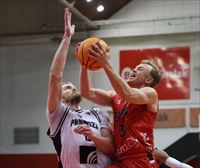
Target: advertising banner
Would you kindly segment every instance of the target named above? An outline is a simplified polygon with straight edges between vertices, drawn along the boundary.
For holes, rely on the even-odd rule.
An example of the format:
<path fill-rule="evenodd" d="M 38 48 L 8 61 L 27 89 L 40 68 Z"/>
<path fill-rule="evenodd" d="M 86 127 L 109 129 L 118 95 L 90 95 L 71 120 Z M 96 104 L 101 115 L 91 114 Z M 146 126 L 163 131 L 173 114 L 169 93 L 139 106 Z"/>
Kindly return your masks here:
<path fill-rule="evenodd" d="M 200 127 L 200 108 L 190 108 L 190 126 L 193 127 Z"/>
<path fill-rule="evenodd" d="M 156 119 L 155 126 L 153 127 L 158 128 L 169 128 L 184 127 L 185 125 L 185 109 L 161 109 L 158 114 L 157 121 Z"/>

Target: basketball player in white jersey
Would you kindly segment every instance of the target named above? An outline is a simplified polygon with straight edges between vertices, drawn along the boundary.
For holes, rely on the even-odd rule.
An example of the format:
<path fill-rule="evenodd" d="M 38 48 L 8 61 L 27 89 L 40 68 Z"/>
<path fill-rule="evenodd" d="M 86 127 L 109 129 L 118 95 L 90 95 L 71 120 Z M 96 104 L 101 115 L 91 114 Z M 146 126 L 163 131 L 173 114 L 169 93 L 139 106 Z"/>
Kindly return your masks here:
<path fill-rule="evenodd" d="M 48 94 L 47 109 L 46 113 L 50 128 L 49 127 L 48 134 L 53 141 L 57 154 L 59 161 L 59 168 L 103 168 L 107 167 L 110 163 L 110 158 L 106 155 L 112 155 L 114 149 L 113 145 L 113 141 L 111 131 L 108 119 L 104 113 L 99 110 L 82 110 L 80 106 L 81 97 L 75 86 L 71 83 L 62 83 L 62 77 L 64 68 L 71 39 L 74 34 L 74 25 L 71 25 L 71 14 L 68 9 L 65 9 L 64 17 L 65 25 L 64 34 L 60 45 L 53 59 L 50 71 L 49 82 L 49 89 Z"/>

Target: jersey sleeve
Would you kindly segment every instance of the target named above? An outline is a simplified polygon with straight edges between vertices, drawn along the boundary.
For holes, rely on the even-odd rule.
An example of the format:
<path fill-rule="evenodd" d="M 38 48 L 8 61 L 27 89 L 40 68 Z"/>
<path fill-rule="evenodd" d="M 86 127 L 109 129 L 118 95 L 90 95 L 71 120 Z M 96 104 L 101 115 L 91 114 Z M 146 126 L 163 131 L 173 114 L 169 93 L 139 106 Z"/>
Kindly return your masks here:
<path fill-rule="evenodd" d="M 56 134 L 56 130 L 57 131 L 59 126 L 66 114 L 66 112 L 68 108 L 66 108 L 66 106 L 61 102 L 57 105 L 57 109 L 54 112 L 50 113 L 47 107 L 46 112 L 46 114 L 50 129 L 50 136 L 54 136 Z"/>
<path fill-rule="evenodd" d="M 101 128 L 106 128 L 111 130 L 111 124 L 109 119 L 105 112 L 97 108 L 95 108 L 95 110 L 97 113 L 100 119 L 100 122 Z"/>

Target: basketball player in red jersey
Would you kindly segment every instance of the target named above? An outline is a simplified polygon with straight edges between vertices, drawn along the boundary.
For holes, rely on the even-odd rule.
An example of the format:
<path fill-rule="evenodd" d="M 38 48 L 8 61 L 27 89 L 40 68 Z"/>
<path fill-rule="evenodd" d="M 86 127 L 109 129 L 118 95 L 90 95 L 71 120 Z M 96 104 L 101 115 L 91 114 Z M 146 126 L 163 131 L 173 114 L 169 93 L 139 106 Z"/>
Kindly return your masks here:
<path fill-rule="evenodd" d="M 104 106 L 110 106 L 113 108 L 114 116 L 114 136 L 115 152 L 113 156 L 112 164 L 107 168 L 148 168 L 157 167 L 155 161 L 151 152 L 154 148 L 154 142 L 153 131 L 154 123 L 156 119 L 158 110 L 158 95 L 154 87 L 160 82 L 161 73 L 157 67 L 148 60 L 144 60 L 132 70 L 129 78 L 125 82 L 114 70 L 109 60 L 110 55 L 109 51 L 104 51 L 100 43 L 96 42 L 98 43 L 93 44 L 93 49 L 90 50 L 89 56 L 96 59 L 102 66 L 114 90 L 110 91 L 105 91 L 101 89 L 96 89 L 92 87 L 87 70 L 83 65 L 81 68 L 80 76 L 81 86 L 81 92 L 82 96 L 91 101 L 97 104 Z"/>

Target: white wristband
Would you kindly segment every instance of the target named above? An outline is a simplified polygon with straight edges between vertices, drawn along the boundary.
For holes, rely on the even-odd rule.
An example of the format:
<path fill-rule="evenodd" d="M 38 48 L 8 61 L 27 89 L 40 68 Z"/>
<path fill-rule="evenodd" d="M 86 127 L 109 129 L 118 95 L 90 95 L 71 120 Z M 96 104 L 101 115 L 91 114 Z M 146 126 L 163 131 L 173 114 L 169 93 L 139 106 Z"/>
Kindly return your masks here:
<path fill-rule="evenodd" d="M 168 157 L 165 162 L 166 165 L 172 168 L 192 168 L 192 167 L 184 163 L 182 163 L 174 158 L 170 157 Z"/>

